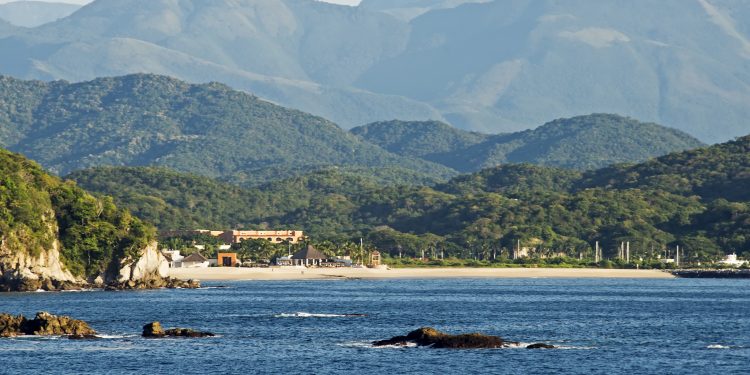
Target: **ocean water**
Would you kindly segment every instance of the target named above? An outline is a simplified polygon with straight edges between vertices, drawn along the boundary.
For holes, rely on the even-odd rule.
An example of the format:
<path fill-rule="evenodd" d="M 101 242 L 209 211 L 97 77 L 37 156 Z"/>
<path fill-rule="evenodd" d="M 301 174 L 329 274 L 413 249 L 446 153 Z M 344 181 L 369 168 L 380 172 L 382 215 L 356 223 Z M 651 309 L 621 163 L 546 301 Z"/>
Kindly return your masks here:
<path fill-rule="evenodd" d="M 578 374 L 750 374 L 750 280 L 675 279 L 671 280 L 561 279 L 452 279 L 448 280 L 348 280 L 205 283 L 210 287 L 197 290 L 163 290 L 128 292 L 80 292 L 0 294 L 0 311 L 31 316 L 42 310 L 86 320 L 103 335 L 104 339 L 83 341 L 54 338 L 28 338 L 0 339 L 0 374 L 80 373 L 133 374 L 251 374 L 255 373 L 314 374 L 471 374 L 571 373 Z M 546 342 L 561 347 L 551 350 L 504 349 L 462 350 L 419 348 L 371 348 L 370 341 L 401 335 L 422 326 L 432 326 L 451 333 L 481 332 L 527 343 Z M 168 327 L 177 326 L 213 331 L 219 337 L 198 339 L 144 339 L 139 336 L 143 325 L 156 319 Z M 367 314 L 363 318 L 345 314 Z"/>

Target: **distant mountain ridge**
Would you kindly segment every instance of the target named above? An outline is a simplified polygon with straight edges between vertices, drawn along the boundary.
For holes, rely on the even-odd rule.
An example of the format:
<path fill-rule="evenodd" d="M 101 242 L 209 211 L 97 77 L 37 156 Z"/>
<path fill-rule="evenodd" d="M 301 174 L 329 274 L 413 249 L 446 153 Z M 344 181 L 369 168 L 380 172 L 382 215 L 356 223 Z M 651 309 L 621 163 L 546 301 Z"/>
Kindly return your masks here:
<path fill-rule="evenodd" d="M 447 166 L 462 172 L 470 172 L 504 163 L 527 163 L 580 170 L 601 168 L 613 164 L 628 162 L 633 163 L 674 152 L 704 146 L 702 142 L 681 131 L 616 115 L 606 114 L 593 114 L 548 122 L 535 129 L 515 133 L 494 135 L 465 132 L 437 122 L 381 122 L 354 128 L 351 132 L 394 153 L 417 157 Z"/>
<path fill-rule="evenodd" d="M 0 76 L 0 144 L 34 159 L 55 173 L 66 174 L 77 169 L 102 165 L 158 165 L 232 181 L 237 184 L 258 184 L 268 180 L 308 173 L 312 170 L 331 165 L 355 168 L 402 168 L 419 180 L 423 174 L 435 178 L 447 177 L 456 173 L 449 168 L 421 160 L 398 156 L 357 138 L 325 119 L 275 105 L 248 94 L 232 90 L 221 84 L 192 85 L 169 77 L 139 74 L 121 77 L 104 78 L 82 83 L 24 81 Z"/>
<path fill-rule="evenodd" d="M 13 1 L 5 4 L 0 4 L 0 18 L 14 25 L 24 27 L 36 27 L 66 17 L 82 7 L 81 5 L 57 2 L 33 1 Z"/>
<path fill-rule="evenodd" d="M 359 7 L 341 6 L 310 0 L 171 1 L 97 0 L 63 19 L 31 29 L 0 30 L 0 73 L 27 79 L 85 81 L 100 77 L 146 72 L 167 75 L 194 82 L 221 82 L 280 104 L 327 118 L 346 128 L 388 119 L 445 121 L 459 128 L 496 134 L 524 130 L 554 118 L 565 118 L 587 113 L 616 113 L 684 130 L 706 142 L 722 142 L 745 133 L 750 112 L 750 75 L 746 72 L 750 52 L 750 3 L 743 0 L 633 0 L 626 4 L 613 0 L 592 1 L 519 0 L 495 1 L 442 0 L 366 1 Z"/>

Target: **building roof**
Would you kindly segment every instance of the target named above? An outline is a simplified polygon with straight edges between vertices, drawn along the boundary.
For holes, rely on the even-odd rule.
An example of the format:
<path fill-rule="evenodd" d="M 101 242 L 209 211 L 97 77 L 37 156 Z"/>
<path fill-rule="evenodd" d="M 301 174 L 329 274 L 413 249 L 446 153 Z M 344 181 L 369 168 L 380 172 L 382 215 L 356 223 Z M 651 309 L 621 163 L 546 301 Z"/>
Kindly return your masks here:
<path fill-rule="evenodd" d="M 295 253 L 292 257 L 292 259 L 326 259 L 330 258 L 312 246 L 313 245 L 307 245 L 307 247 Z"/>
<path fill-rule="evenodd" d="M 183 264 L 185 262 L 203 262 L 207 261 L 207 259 L 197 252 L 194 253 L 186 257 L 182 260 Z"/>
<path fill-rule="evenodd" d="M 165 257 L 167 261 L 172 262 L 173 260 L 172 255 L 169 253 L 161 252 L 162 256 L 164 256 Z"/>

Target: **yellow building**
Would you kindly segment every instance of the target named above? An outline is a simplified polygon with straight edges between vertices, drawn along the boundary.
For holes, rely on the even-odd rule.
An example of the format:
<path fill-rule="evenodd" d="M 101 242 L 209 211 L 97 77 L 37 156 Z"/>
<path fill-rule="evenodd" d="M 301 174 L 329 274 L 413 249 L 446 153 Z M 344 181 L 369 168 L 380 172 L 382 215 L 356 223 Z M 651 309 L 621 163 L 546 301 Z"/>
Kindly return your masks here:
<path fill-rule="evenodd" d="M 256 239 L 266 240 L 273 243 L 281 243 L 285 241 L 295 244 L 301 241 L 304 241 L 304 236 L 303 231 L 295 230 L 269 230 L 263 231 L 247 230 L 245 231 L 237 230 L 223 232 L 219 237 L 221 238 L 227 243 L 238 243 L 243 240 Z"/>
<path fill-rule="evenodd" d="M 165 231 L 160 233 L 162 238 L 191 235 L 206 234 L 220 238 L 227 244 L 239 243 L 241 240 L 256 239 L 266 240 L 273 243 L 281 243 L 285 241 L 295 244 L 305 239 L 303 231 L 297 230 L 235 230 L 225 231 L 203 230 L 178 230 L 174 231 Z"/>

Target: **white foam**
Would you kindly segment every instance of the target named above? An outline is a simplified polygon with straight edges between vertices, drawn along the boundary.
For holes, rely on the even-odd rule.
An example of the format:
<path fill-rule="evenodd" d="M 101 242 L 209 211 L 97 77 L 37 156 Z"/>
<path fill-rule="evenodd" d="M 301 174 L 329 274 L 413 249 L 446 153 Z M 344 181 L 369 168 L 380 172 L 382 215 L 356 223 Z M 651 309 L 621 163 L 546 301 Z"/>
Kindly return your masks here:
<path fill-rule="evenodd" d="M 274 317 L 279 318 L 330 318 L 351 317 L 358 317 L 363 315 L 355 314 L 341 314 L 319 313 L 297 312 L 293 313 L 282 313 L 274 315 Z"/>
<path fill-rule="evenodd" d="M 413 348 L 418 347 L 416 343 L 409 342 L 404 345 L 392 345 L 374 346 L 371 341 L 356 341 L 354 342 L 348 342 L 337 344 L 338 346 L 352 348 L 377 349 L 392 349 Z"/>
<path fill-rule="evenodd" d="M 709 345 L 705 348 L 710 349 L 729 349 L 730 347 L 731 346 L 727 346 L 718 344 L 711 344 L 713 345 Z"/>
<path fill-rule="evenodd" d="M 113 335 L 100 334 L 95 336 L 102 339 L 120 339 L 138 337 L 138 335 L 132 334 L 127 335 L 125 334 L 118 335 L 114 334 Z"/>

